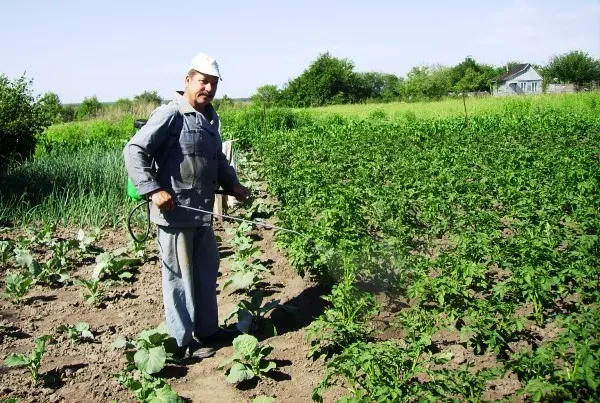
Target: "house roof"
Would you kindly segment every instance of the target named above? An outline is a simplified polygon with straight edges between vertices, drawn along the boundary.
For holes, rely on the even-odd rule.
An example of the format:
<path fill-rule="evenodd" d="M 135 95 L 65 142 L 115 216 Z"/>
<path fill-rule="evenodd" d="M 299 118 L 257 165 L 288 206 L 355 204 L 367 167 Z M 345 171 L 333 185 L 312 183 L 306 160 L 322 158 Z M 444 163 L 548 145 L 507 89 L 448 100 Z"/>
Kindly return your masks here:
<path fill-rule="evenodd" d="M 498 82 L 503 81 L 514 75 L 525 70 L 526 70 L 529 65 L 530 64 L 526 63 L 524 64 L 518 64 L 516 65 L 506 72 L 502 74 L 493 80 L 491 81 L 496 81 Z"/>

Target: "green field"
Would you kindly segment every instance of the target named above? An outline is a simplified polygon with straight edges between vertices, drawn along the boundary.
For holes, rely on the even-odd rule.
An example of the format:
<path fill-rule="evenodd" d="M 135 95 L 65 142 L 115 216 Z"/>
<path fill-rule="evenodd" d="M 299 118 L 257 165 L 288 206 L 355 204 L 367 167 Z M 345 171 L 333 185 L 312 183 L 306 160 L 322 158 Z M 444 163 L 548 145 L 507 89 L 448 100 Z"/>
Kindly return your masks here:
<path fill-rule="evenodd" d="M 462 99 L 425 103 L 397 103 L 338 106 L 297 111 L 249 109 L 222 113 L 225 138 L 236 138 L 240 147 L 253 149 L 258 171 L 281 206 L 277 213 L 279 225 L 307 234 L 311 240 L 280 232 L 278 239 L 296 270 L 334 285 L 328 310 L 308 327 L 311 354 L 326 357 L 328 371 L 312 397 L 318 402 L 333 384 L 343 387 L 351 401 L 433 401 L 449 398 L 478 402 L 491 383 L 513 376 L 520 386 L 510 395 L 525 394 L 529 400 L 556 401 L 594 401 L 600 390 L 600 213 L 600 93 L 503 99 L 467 99 L 469 121 L 465 121 Z M 125 175 L 120 152 L 131 131 L 131 117 L 114 122 L 73 123 L 52 127 L 41 135 L 35 159 L 11 167 L 1 178 L 0 221 L 25 224 L 41 221 L 110 226 L 120 226 L 130 205 L 125 196 Z M 377 340 L 371 332 L 378 309 L 371 294 L 364 290 L 386 294 L 389 303 L 379 308 L 392 316 L 397 336 Z M 494 365 L 471 368 L 456 359 L 458 351 L 471 357 L 488 357 Z"/>
<path fill-rule="evenodd" d="M 370 104 L 340 105 L 312 108 L 311 112 L 318 114 L 337 114 L 343 116 L 353 115 L 351 116 L 367 117 L 374 113 L 392 118 L 402 117 L 413 114 L 418 117 L 435 118 L 464 115 L 464 107 L 462 97 L 434 102 L 416 102 L 412 103 L 400 102 L 392 102 L 384 104 Z M 512 97 L 466 97 L 467 114 L 482 114 L 494 112 L 501 112 L 508 106 L 517 105 L 522 111 L 534 108 L 547 109 L 588 110 L 597 111 L 598 94 L 593 93 L 580 93 L 576 94 L 565 94 L 526 96 L 516 98 Z"/>

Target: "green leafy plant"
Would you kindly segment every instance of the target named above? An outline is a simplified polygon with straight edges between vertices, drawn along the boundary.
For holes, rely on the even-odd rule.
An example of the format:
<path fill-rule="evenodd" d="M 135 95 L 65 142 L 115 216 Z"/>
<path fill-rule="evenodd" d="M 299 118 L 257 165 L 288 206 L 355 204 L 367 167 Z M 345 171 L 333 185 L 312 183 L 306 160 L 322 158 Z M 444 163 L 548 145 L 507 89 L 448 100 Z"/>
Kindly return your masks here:
<path fill-rule="evenodd" d="M 123 371 L 115 377 L 123 386 L 134 394 L 138 402 L 143 403 L 180 403 L 184 401 L 179 396 L 164 379 L 151 376 L 142 372 L 131 373 L 126 371 Z"/>
<path fill-rule="evenodd" d="M 264 293 L 261 290 L 254 292 L 250 300 L 244 300 L 238 303 L 234 308 L 227 316 L 224 320 L 225 325 L 235 316 L 237 316 L 236 328 L 243 333 L 251 333 L 256 331 L 263 327 L 272 330 L 273 334 L 277 334 L 276 329 L 271 319 L 267 317 L 270 312 L 277 308 L 292 312 L 295 310 L 293 307 L 280 304 L 280 300 L 272 300 L 263 304 Z"/>
<path fill-rule="evenodd" d="M 80 253 L 93 253 L 99 250 L 92 245 L 100 239 L 101 231 L 100 227 L 96 227 L 90 232 L 86 233 L 83 229 L 79 229 L 76 236 L 76 239 Z"/>
<path fill-rule="evenodd" d="M 33 278 L 29 275 L 16 272 L 8 272 L 5 278 L 5 292 L 1 294 L 3 298 L 8 298 L 12 300 L 16 304 L 20 304 L 23 298 L 28 292 L 31 287 L 33 282 Z"/>
<path fill-rule="evenodd" d="M 253 290 L 263 278 L 260 274 L 271 272 L 263 265 L 262 265 L 258 259 L 251 262 L 240 261 L 236 260 L 231 266 L 232 274 L 223 285 L 223 290 L 230 289 L 231 291 L 246 290 Z"/>
<path fill-rule="evenodd" d="M 29 267 L 29 272 L 33 277 L 36 283 L 47 285 L 56 284 L 61 284 L 70 278 L 68 274 L 67 275 L 66 269 L 59 258 L 52 256 L 47 262 L 43 263 L 33 260 Z"/>
<path fill-rule="evenodd" d="M 6 265 L 8 260 L 13 253 L 13 245 L 8 241 L 0 241 L 0 263 L 3 267 Z"/>
<path fill-rule="evenodd" d="M 59 240 L 52 243 L 51 246 L 52 254 L 52 258 L 57 260 L 61 267 L 66 267 L 68 260 L 68 254 L 77 247 L 77 241 L 73 240 Z"/>
<path fill-rule="evenodd" d="M 91 332 L 89 324 L 86 322 L 79 322 L 74 325 L 61 325 L 56 328 L 57 332 L 62 333 L 66 333 L 72 345 L 74 345 L 76 341 L 81 340 L 93 340 L 94 338 L 93 333 Z"/>
<path fill-rule="evenodd" d="M 143 262 L 147 260 L 148 257 L 147 244 L 146 242 L 138 242 L 134 241 L 130 234 L 127 235 L 129 249 L 133 253 L 135 257 L 139 259 Z"/>
<path fill-rule="evenodd" d="M 133 278 L 133 274 L 131 268 L 139 265 L 142 263 L 140 259 L 136 258 L 127 258 L 119 259 L 115 258 L 127 252 L 125 248 L 115 250 L 114 252 L 106 252 L 99 254 L 96 258 L 96 266 L 91 277 L 94 279 L 102 279 L 106 277 L 113 279 L 125 280 Z"/>
<path fill-rule="evenodd" d="M 45 223 L 41 229 L 32 228 L 28 228 L 27 232 L 29 236 L 30 243 L 45 246 L 51 245 L 53 242 L 53 235 L 56 230 L 56 224 Z"/>
<path fill-rule="evenodd" d="M 379 311 L 375 298 L 372 294 L 358 290 L 353 283 L 353 277 L 348 276 L 343 282 L 334 286 L 329 296 L 321 297 L 331 304 L 307 329 L 306 337 L 309 344 L 308 356 L 334 353 L 358 341 L 366 341 L 372 332 L 367 322 Z"/>
<path fill-rule="evenodd" d="M 266 360 L 265 357 L 274 349 L 269 346 L 261 346 L 258 341 L 254 336 L 245 334 L 236 337 L 233 341 L 233 346 L 235 351 L 234 355 L 220 364 L 219 369 L 225 368 L 231 364 L 231 367 L 226 370 L 227 380 L 230 383 L 237 383 L 254 378 L 277 368 L 274 362 Z"/>
<path fill-rule="evenodd" d="M 14 249 L 14 255 L 15 261 L 18 267 L 24 268 L 28 268 L 32 263 L 34 259 L 29 249 L 20 247 Z"/>
<path fill-rule="evenodd" d="M 11 354 L 5 361 L 5 365 L 11 367 L 20 366 L 24 366 L 28 368 L 31 374 L 34 384 L 38 385 L 39 376 L 38 372 L 45 352 L 46 343 L 51 340 L 51 336 L 45 335 L 36 339 L 36 345 L 33 351 L 28 356 L 24 354 Z"/>
<path fill-rule="evenodd" d="M 94 305 L 98 304 L 103 301 L 104 296 L 104 292 L 100 286 L 100 280 L 96 278 L 96 279 L 87 280 L 83 279 L 74 279 L 74 284 L 83 287 L 87 293 L 84 296 L 85 301 Z"/>
<path fill-rule="evenodd" d="M 169 335 L 164 322 L 156 328 L 142 331 L 138 335 L 136 340 L 130 341 L 120 338 L 112 345 L 116 348 L 124 348 L 128 366 L 116 376 L 118 381 L 133 393 L 140 402 L 156 402 L 160 401 L 171 402 L 182 402 L 180 398 L 163 379 L 153 376 L 164 368 L 167 359 L 172 359 L 174 353 L 177 349 L 176 340 Z"/>

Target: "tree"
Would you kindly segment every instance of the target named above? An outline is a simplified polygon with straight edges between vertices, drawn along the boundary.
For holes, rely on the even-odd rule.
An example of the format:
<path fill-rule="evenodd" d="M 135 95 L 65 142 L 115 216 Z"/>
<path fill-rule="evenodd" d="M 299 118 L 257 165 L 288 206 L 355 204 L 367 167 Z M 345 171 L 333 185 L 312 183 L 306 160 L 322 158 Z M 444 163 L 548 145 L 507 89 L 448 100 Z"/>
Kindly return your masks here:
<path fill-rule="evenodd" d="M 278 89 L 276 85 L 264 85 L 256 89 L 256 93 L 251 98 L 253 103 L 261 106 L 264 105 L 268 107 L 274 106 L 279 104 L 281 100 L 281 93 Z"/>
<path fill-rule="evenodd" d="M 595 60 L 586 52 L 576 50 L 561 55 L 553 56 L 546 67 L 542 71 L 544 78 L 548 81 L 553 82 L 557 81 L 565 83 L 574 83 L 578 89 L 593 82 L 600 82 L 600 60 Z"/>
<path fill-rule="evenodd" d="M 319 106 L 337 103 L 343 103 L 357 98 L 350 92 L 362 88 L 358 83 L 359 77 L 353 70 L 355 65 L 350 60 L 335 58 L 328 52 L 322 54 L 298 77 L 288 82 L 282 92 L 283 101 L 290 106 L 298 107 Z"/>
<path fill-rule="evenodd" d="M 489 65 L 477 63 L 473 58 L 469 56 L 462 62 L 451 69 L 450 74 L 452 85 L 456 91 L 460 92 L 467 91 L 465 92 L 477 91 L 481 92 L 490 91 L 490 81 L 501 74 L 501 70 Z"/>
<path fill-rule="evenodd" d="M 98 100 L 95 95 L 91 97 L 86 97 L 79 107 L 77 111 L 77 118 L 80 120 L 93 118 L 97 116 L 102 109 L 102 104 Z"/>
<path fill-rule="evenodd" d="M 36 100 L 30 87 L 33 81 L 23 76 L 13 81 L 9 80 L 5 75 L 0 75 L 0 167 L 5 167 L 9 161 L 28 157 L 35 151 L 36 135 L 49 125 L 41 115 L 40 107 L 36 104 Z"/>
<path fill-rule="evenodd" d="M 61 110 L 61 118 L 62 122 L 69 122 L 74 121 L 77 117 L 77 110 L 76 106 L 72 105 L 64 105 Z"/>
<path fill-rule="evenodd" d="M 235 104 L 234 100 L 227 95 L 225 93 L 222 98 L 218 99 L 214 99 L 212 102 L 213 106 L 217 111 L 221 111 L 233 108 Z"/>
<path fill-rule="evenodd" d="M 451 74 L 451 69 L 447 67 L 439 65 L 431 66 L 417 66 L 412 68 L 407 75 L 407 79 L 402 86 L 402 97 L 408 100 L 439 99 L 448 95 L 452 88 Z"/>
<path fill-rule="evenodd" d="M 118 109 L 127 113 L 132 113 L 133 109 L 133 103 L 130 99 L 126 98 L 119 98 L 115 103 L 115 107 Z"/>
<path fill-rule="evenodd" d="M 134 99 L 135 102 L 146 103 L 157 105 L 157 106 L 163 103 L 163 99 L 158 95 L 157 91 L 144 91 L 143 93 L 135 96 Z"/>
<path fill-rule="evenodd" d="M 38 104 L 40 111 L 41 116 L 44 121 L 48 125 L 59 123 L 63 122 L 62 115 L 62 110 L 63 108 L 59 96 L 55 93 L 51 92 L 47 92 L 39 99 Z"/>
<path fill-rule="evenodd" d="M 363 99 L 373 99 L 387 102 L 399 99 L 399 78 L 392 74 L 376 72 L 367 72 L 365 73 L 357 73 L 360 79 L 363 83 L 363 87 L 362 90 L 366 93 L 362 94 Z"/>

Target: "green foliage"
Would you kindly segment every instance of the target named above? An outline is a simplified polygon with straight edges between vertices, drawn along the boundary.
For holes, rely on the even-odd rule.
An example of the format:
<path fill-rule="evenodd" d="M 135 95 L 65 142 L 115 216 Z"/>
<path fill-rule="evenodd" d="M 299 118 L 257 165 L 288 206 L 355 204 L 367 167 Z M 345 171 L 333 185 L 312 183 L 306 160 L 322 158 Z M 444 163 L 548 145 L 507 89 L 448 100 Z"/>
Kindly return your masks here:
<path fill-rule="evenodd" d="M 71 122 L 77 119 L 77 107 L 73 105 L 64 105 L 61 110 L 60 113 L 60 117 L 61 115 L 60 121 L 65 122 Z"/>
<path fill-rule="evenodd" d="M 76 122 L 54 125 L 50 127 L 38 136 L 38 146 L 35 154 L 40 155 L 46 153 L 59 152 L 63 153 L 76 151 L 82 149 L 98 146 L 111 149 L 121 149 L 133 134 L 133 117 L 129 116 L 115 122 L 102 120 L 94 121 Z"/>
<path fill-rule="evenodd" d="M 4 267 L 5 267 L 9 258 L 13 253 L 13 245 L 8 241 L 0 241 L 0 265 Z"/>
<path fill-rule="evenodd" d="M 111 252 L 103 252 L 96 257 L 96 265 L 92 275 L 92 279 L 98 279 L 109 278 L 117 280 L 127 280 L 133 278 L 132 268 L 140 265 L 143 262 L 137 258 L 127 258 L 117 259 L 117 257 L 127 252 L 127 248 L 121 248 Z"/>
<path fill-rule="evenodd" d="M 43 120 L 44 126 L 49 126 L 53 124 L 60 123 L 63 121 L 63 114 L 62 112 L 63 108 L 59 96 L 55 93 L 51 92 L 47 92 L 40 98 L 38 102 L 38 106 L 40 110 L 41 117 Z"/>
<path fill-rule="evenodd" d="M 407 77 L 400 89 L 403 98 L 409 101 L 413 101 L 427 99 L 440 99 L 448 95 L 452 87 L 452 83 L 450 75 L 450 68 L 438 65 L 432 66 L 418 66 L 414 67 L 407 73 Z"/>
<path fill-rule="evenodd" d="M 128 113 L 132 113 L 133 109 L 133 101 L 127 98 L 120 98 L 115 102 L 114 106 L 119 109 L 123 111 Z"/>
<path fill-rule="evenodd" d="M 23 76 L 12 81 L 4 75 L 0 75 L 0 168 L 6 166 L 11 160 L 21 160 L 30 156 L 35 151 L 36 137 L 48 124 L 43 117 L 40 108 L 33 95 L 31 87 L 32 81 Z"/>
<path fill-rule="evenodd" d="M 264 85 L 257 88 L 256 92 L 251 98 L 252 102 L 257 105 L 268 107 L 277 106 L 281 101 L 281 92 L 276 85 Z"/>
<path fill-rule="evenodd" d="M 274 334 L 277 334 L 276 329 L 271 320 L 267 315 L 276 308 L 279 308 L 290 311 L 294 311 L 294 308 L 280 304 L 280 300 L 272 300 L 263 304 L 264 293 L 260 290 L 254 292 L 250 299 L 240 301 L 226 317 L 223 322 L 226 324 L 235 316 L 237 316 L 236 328 L 243 333 L 252 333 L 257 331 L 263 327 L 273 331 Z"/>
<path fill-rule="evenodd" d="M 27 273 L 26 274 L 11 272 L 10 271 L 6 273 L 5 282 L 5 291 L 0 295 L 4 298 L 11 299 L 13 303 L 17 304 L 21 303 L 23 298 L 28 292 L 31 287 L 33 282 L 33 278 Z"/>
<path fill-rule="evenodd" d="M 487 381 L 502 374 L 498 369 L 487 369 L 475 371 L 467 366 L 463 366 L 455 370 L 431 370 L 431 363 L 447 361 L 449 357 L 443 354 L 435 355 L 423 355 L 421 350 L 403 346 L 393 340 L 376 343 L 368 343 L 362 342 L 351 345 L 340 354 L 327 363 L 327 371 L 322 381 L 313 391 L 313 401 L 323 402 L 323 393 L 335 384 L 344 388 L 351 394 L 339 401 L 356 403 L 366 401 L 374 402 L 427 401 L 438 401 L 446 399 L 451 396 L 458 401 L 478 401 Z M 422 381 L 416 379 L 427 379 Z"/>
<path fill-rule="evenodd" d="M 157 106 L 163 103 L 163 99 L 158 95 L 157 91 L 144 91 L 144 92 L 133 97 L 135 102 L 152 104 Z"/>
<path fill-rule="evenodd" d="M 333 57 L 329 52 L 322 54 L 314 61 L 310 65 L 300 76 L 290 81 L 282 91 L 282 97 L 289 106 L 300 107 L 329 105 L 350 102 L 358 98 L 353 90 L 354 90 L 358 82 L 358 77 L 354 70 L 354 63 L 346 59 L 341 59 Z"/>
<path fill-rule="evenodd" d="M 100 285 L 100 280 L 97 278 L 89 280 L 81 279 L 73 279 L 74 284 L 84 288 L 87 293 L 84 296 L 85 301 L 91 304 L 96 305 L 100 304 L 104 298 L 104 292 Z"/>
<path fill-rule="evenodd" d="M 219 112 L 224 112 L 222 111 L 233 109 L 235 106 L 235 101 L 225 94 L 220 98 L 218 99 L 214 99 L 212 102 L 213 107 Z"/>
<path fill-rule="evenodd" d="M 269 346 L 261 346 L 256 338 L 250 335 L 245 334 L 236 337 L 233 341 L 233 345 L 235 352 L 233 356 L 220 364 L 219 367 L 221 369 L 232 364 L 226 371 L 227 379 L 228 383 L 239 383 L 243 381 L 250 380 L 257 376 L 260 376 L 277 368 L 274 362 L 266 360 L 265 357 L 274 349 Z"/>
<path fill-rule="evenodd" d="M 600 371 L 600 312 L 594 308 L 586 308 L 581 312 L 574 313 L 560 320 L 560 324 L 563 330 L 557 338 L 550 341 L 534 351 L 514 354 L 506 366 L 520 376 L 523 387 L 518 394 L 526 394 L 532 397 L 534 401 L 547 400 L 562 401 L 572 399 L 579 401 L 586 401 L 600 392 L 600 383 L 597 378 Z"/>
<path fill-rule="evenodd" d="M 33 351 L 29 355 L 12 353 L 5 361 L 5 365 L 10 367 L 17 366 L 24 366 L 28 368 L 30 372 L 35 385 L 38 385 L 39 375 L 39 370 L 45 351 L 46 343 L 51 340 L 51 336 L 45 335 L 36 339 L 36 345 Z"/>
<path fill-rule="evenodd" d="M 117 348 L 125 348 L 125 354 L 128 364 L 126 368 L 117 375 L 117 380 L 125 387 L 133 393 L 139 402 L 155 403 L 162 402 L 181 402 L 181 399 L 163 379 L 156 377 L 157 373 L 163 369 L 167 360 L 173 358 L 173 354 L 177 348 L 176 340 L 169 335 L 164 322 L 156 328 L 145 330 L 139 333 L 136 340 L 130 341 L 123 339 L 117 339 L 113 346 Z"/>
<path fill-rule="evenodd" d="M 378 312 L 377 302 L 372 294 L 358 290 L 353 283 L 355 277 L 347 274 L 341 283 L 334 285 L 330 295 L 322 297 L 331 304 L 321 316 L 311 323 L 307 329 L 306 336 L 309 346 L 308 356 L 319 355 L 329 355 L 340 351 L 356 342 L 367 340 L 373 331 L 368 323 Z"/>
<path fill-rule="evenodd" d="M 574 83 L 579 88 L 594 82 L 600 83 L 600 59 L 594 59 L 586 52 L 575 50 L 559 55 L 553 56 L 550 60 L 547 66 L 543 68 L 543 75 L 547 81 L 552 82 Z"/>
<path fill-rule="evenodd" d="M 312 241 L 281 232 L 276 240 L 287 247 L 290 260 L 301 272 L 328 274 L 339 281 L 344 261 L 356 261 L 361 270 L 356 277 L 410 300 L 411 308 L 402 311 L 399 324 L 407 342 L 408 357 L 418 357 L 432 347 L 432 336 L 446 328 L 460 328 L 462 340 L 474 353 L 510 356 L 513 343 L 530 340 L 532 323 L 542 328 L 571 312 L 598 303 L 600 219 L 597 149 L 600 142 L 600 118 L 591 108 L 561 108 L 525 99 L 503 101 L 503 111 L 472 115 L 468 128 L 460 117 L 437 119 L 410 118 L 381 121 L 370 119 L 319 120 L 291 129 L 270 130 L 268 137 L 253 131 L 248 137 L 263 161 L 261 171 L 279 202 L 278 225 L 305 233 Z M 519 377 L 524 387 L 532 381 L 527 393 L 567 400 L 594 395 L 598 369 L 594 350 L 598 337 L 579 326 L 572 329 L 568 348 L 562 352 L 558 347 L 530 366 L 533 376 L 522 369 Z M 490 373 L 482 373 L 475 383 L 466 372 L 433 374 L 443 381 L 422 390 L 442 396 L 444 391 L 477 400 Z M 333 327 L 343 322 L 342 309 L 335 309 L 332 320 L 314 324 Z M 565 301 L 576 296 L 581 306 L 570 307 Z M 370 393 L 356 399 L 376 400 Z M 569 363 L 563 371 L 553 363 Z M 351 371 L 348 379 L 364 379 Z M 516 314 L 529 306 L 532 313 Z M 409 391 L 411 383 L 400 387 Z M 524 360 L 519 368 L 528 368 Z"/>
<path fill-rule="evenodd" d="M 123 163 L 122 149 L 107 149 L 99 144 L 87 147 L 83 146 L 73 151 L 61 151 L 57 149 L 51 153 L 46 153 L 20 164 L 11 165 L 8 170 L 0 173 L 0 185 L 3 190 L 0 196 L 0 221 L 6 221 L 25 225 L 45 222 L 76 225 L 105 226 L 116 226 L 122 223 L 124 215 L 131 205 L 123 191 L 123 186 L 114 186 L 118 183 L 126 184 L 127 178 Z M 84 138 L 75 133 L 74 141 L 79 142 Z M 110 210 L 101 206 L 111 206 Z"/>
<path fill-rule="evenodd" d="M 85 98 L 84 99 L 77 109 L 77 120 L 83 120 L 93 118 L 97 116 L 101 111 L 103 107 L 101 103 L 100 103 L 95 95 Z"/>
<path fill-rule="evenodd" d="M 81 340 L 93 340 L 94 338 L 93 333 L 91 332 L 89 324 L 86 322 L 79 322 L 74 325 L 61 325 L 57 327 L 56 331 L 59 333 L 66 333 L 72 345 L 74 345 L 76 341 Z"/>

